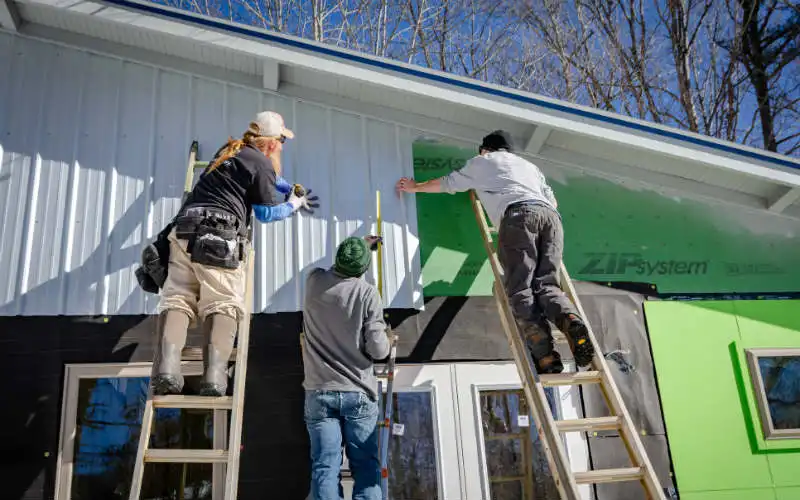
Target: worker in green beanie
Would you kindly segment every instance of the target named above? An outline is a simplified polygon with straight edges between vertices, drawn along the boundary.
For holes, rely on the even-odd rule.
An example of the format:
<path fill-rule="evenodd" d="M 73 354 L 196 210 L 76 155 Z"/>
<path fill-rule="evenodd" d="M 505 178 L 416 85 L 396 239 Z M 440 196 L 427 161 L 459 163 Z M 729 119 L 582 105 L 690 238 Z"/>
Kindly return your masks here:
<path fill-rule="evenodd" d="M 377 380 L 374 373 L 374 361 L 388 358 L 390 350 L 381 298 L 376 287 L 363 278 L 371 264 L 371 251 L 376 250 L 380 237 L 368 236 L 364 238 L 348 237 L 338 246 L 333 266 L 329 269 L 315 268 L 307 276 L 303 312 L 303 351 L 305 402 L 305 422 L 310 439 L 311 477 L 311 500 L 339 499 L 342 443 L 346 445 L 349 464 L 354 479 L 353 497 L 365 500 L 381 500 L 380 465 L 378 450 L 378 423 Z"/>
<path fill-rule="evenodd" d="M 334 268 L 338 273 L 348 277 L 361 277 L 367 270 L 371 262 L 371 253 L 369 243 L 364 239 L 356 237 L 348 237 L 338 247 L 334 265 Z"/>

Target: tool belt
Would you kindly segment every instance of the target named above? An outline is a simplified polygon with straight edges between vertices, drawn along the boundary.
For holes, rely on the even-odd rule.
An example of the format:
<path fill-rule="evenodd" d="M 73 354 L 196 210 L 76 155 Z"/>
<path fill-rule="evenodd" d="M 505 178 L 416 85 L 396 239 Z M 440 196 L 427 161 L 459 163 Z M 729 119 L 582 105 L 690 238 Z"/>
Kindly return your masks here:
<path fill-rule="evenodd" d="M 201 207 L 194 207 L 186 210 L 175 219 L 176 238 L 188 240 L 187 251 L 190 255 L 192 262 L 205 265 L 229 269 L 237 269 L 244 257 L 247 234 L 246 228 L 234 215 L 220 210 Z"/>

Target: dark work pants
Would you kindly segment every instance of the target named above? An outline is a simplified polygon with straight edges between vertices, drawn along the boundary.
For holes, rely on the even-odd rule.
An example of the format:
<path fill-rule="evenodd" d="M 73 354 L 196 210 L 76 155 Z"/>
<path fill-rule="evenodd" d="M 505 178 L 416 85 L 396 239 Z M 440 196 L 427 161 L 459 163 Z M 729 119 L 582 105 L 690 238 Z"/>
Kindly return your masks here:
<path fill-rule="evenodd" d="M 506 212 L 499 227 L 498 257 L 504 271 L 504 286 L 513 312 L 518 321 L 539 323 L 543 315 L 558 326 L 562 316 L 572 313 L 577 315 L 578 311 L 558 285 L 558 273 L 563 251 L 563 229 L 559 213 L 544 205 L 532 204 L 523 204 L 510 207 Z"/>

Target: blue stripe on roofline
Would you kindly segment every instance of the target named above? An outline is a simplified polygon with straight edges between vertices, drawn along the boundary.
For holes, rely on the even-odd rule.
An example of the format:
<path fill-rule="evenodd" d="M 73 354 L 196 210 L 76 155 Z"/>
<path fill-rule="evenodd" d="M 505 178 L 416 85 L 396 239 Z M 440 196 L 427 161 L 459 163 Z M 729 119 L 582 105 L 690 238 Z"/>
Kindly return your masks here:
<path fill-rule="evenodd" d="M 742 150 L 732 145 L 715 143 L 702 137 L 687 136 L 678 131 L 665 130 L 642 123 L 632 122 L 619 117 L 607 116 L 590 110 L 578 109 L 569 106 L 486 86 L 478 82 L 466 82 L 445 75 L 433 74 L 413 68 L 404 66 L 390 60 L 376 60 L 356 54 L 347 53 L 332 47 L 321 47 L 305 41 L 280 37 L 270 33 L 257 31 L 242 25 L 231 25 L 222 23 L 210 17 L 195 17 L 186 13 L 165 10 L 155 4 L 147 5 L 126 0 L 99 0 L 102 2 L 149 13 L 239 34 L 318 53 L 345 60 L 409 75 L 511 100 L 516 101 L 599 121 L 678 140 L 794 169 L 800 170 L 800 165 L 785 159 L 768 156 L 758 152 Z"/>

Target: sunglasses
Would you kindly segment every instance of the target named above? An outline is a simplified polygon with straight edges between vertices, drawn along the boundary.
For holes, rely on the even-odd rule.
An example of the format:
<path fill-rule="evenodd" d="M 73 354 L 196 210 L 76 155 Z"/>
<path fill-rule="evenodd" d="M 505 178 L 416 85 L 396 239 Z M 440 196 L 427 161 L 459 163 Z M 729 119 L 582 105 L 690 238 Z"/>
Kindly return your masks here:
<path fill-rule="evenodd" d="M 283 144 L 284 143 L 286 142 L 287 138 L 286 136 L 282 135 L 278 138 L 278 141 Z"/>

